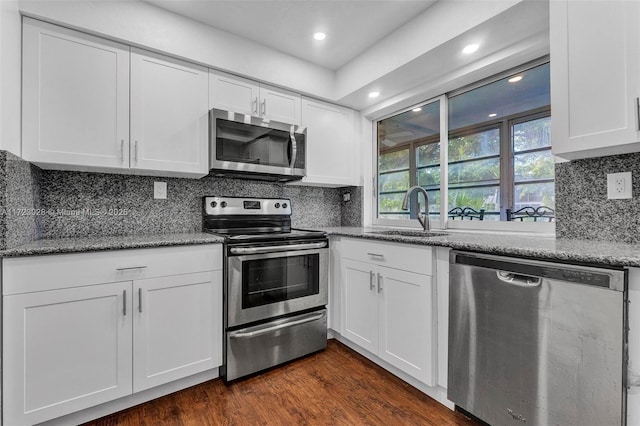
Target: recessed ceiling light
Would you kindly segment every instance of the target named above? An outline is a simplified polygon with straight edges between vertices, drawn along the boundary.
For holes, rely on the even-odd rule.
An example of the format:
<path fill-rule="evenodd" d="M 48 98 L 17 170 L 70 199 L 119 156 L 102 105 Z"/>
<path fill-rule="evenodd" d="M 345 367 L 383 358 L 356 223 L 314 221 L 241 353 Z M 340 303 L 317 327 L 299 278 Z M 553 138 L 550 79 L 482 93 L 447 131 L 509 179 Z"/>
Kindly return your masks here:
<path fill-rule="evenodd" d="M 371 92 L 370 92 L 368 96 L 371 98 L 375 98 L 379 96 L 380 94 L 381 93 L 377 91 L 373 91 Z"/>
<path fill-rule="evenodd" d="M 326 34 L 322 32 L 317 32 L 312 36 L 317 40 L 324 40 L 326 38 Z"/>
<path fill-rule="evenodd" d="M 462 51 L 465 54 L 470 54 L 475 52 L 478 50 L 479 46 L 478 44 L 471 44 L 466 46 L 465 46 Z"/>
<path fill-rule="evenodd" d="M 488 117 L 492 117 L 490 118 L 495 117 L 498 115 L 496 113 L 492 113 L 488 115 L 490 116 Z"/>
<path fill-rule="evenodd" d="M 513 77 L 508 80 L 510 83 L 514 83 L 519 81 L 523 79 L 524 78 L 520 75 Z"/>
<path fill-rule="evenodd" d="M 423 109 L 421 107 L 418 107 L 411 110 L 414 112 L 419 112 Z"/>

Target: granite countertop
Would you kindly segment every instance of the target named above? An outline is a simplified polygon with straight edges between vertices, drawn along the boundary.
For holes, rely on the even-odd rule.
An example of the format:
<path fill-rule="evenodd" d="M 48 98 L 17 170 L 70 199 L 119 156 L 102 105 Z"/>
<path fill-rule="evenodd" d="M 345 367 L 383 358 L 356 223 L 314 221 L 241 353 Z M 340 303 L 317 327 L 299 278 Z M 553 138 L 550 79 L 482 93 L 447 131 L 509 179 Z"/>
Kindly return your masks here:
<path fill-rule="evenodd" d="M 448 235 L 428 237 L 420 237 L 396 235 L 381 235 L 374 232 L 394 229 L 389 228 L 330 227 L 320 229 L 331 235 L 352 237 L 423 245 L 438 246 L 470 251 L 564 262 L 595 264 L 614 266 L 627 266 L 640 267 L 640 244 L 631 244 L 601 241 L 565 239 L 558 239 L 553 236 L 545 236 L 525 235 L 513 233 L 493 233 L 463 232 L 446 230 Z"/>
<path fill-rule="evenodd" d="M 325 231 L 330 235 L 423 245 L 447 247 L 455 249 L 501 255 L 522 257 L 564 262 L 640 267 L 640 244 L 631 244 L 588 240 L 558 239 L 552 236 L 541 236 L 512 233 L 488 233 L 452 231 L 439 231 L 447 234 L 428 237 L 418 236 L 388 235 L 376 233 L 381 231 L 402 230 L 398 228 L 364 227 L 321 227 L 315 229 Z M 126 236 L 62 238 L 37 240 L 14 248 L 0 251 L 0 257 L 8 257 L 51 254 L 182 245 L 222 243 L 224 238 L 208 233 L 197 232 L 190 233 Z"/>
<path fill-rule="evenodd" d="M 140 248 L 201 244 L 222 243 L 224 238 L 203 232 L 190 233 L 122 236 L 106 236 L 48 239 L 37 240 L 17 247 L 0 251 L 0 257 L 8 257 L 53 254 L 110 250 Z"/>

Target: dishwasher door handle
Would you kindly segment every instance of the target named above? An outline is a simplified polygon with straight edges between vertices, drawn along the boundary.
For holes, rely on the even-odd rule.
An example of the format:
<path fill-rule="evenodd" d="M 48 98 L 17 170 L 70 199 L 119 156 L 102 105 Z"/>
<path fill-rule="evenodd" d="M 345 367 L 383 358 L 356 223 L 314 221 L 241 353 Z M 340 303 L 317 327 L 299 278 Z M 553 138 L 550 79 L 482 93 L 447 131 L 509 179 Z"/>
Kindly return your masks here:
<path fill-rule="evenodd" d="M 525 287 L 537 287 L 541 284 L 542 278 L 538 277 L 534 277 L 512 273 L 513 272 L 501 271 L 496 271 L 496 275 L 499 280 L 515 285 Z"/>

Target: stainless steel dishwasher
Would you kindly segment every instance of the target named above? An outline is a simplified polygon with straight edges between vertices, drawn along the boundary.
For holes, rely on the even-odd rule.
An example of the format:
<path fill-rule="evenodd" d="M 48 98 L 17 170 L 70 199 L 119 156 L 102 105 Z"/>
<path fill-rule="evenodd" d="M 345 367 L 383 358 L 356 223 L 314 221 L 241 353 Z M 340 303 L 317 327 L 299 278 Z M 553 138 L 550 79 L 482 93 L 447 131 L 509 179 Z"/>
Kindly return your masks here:
<path fill-rule="evenodd" d="M 626 424 L 627 314 L 626 271 L 561 264 L 489 255 L 452 251 L 450 255 L 450 281 L 448 399 L 467 412 L 493 426 L 510 425 L 563 425 L 598 426 Z"/>

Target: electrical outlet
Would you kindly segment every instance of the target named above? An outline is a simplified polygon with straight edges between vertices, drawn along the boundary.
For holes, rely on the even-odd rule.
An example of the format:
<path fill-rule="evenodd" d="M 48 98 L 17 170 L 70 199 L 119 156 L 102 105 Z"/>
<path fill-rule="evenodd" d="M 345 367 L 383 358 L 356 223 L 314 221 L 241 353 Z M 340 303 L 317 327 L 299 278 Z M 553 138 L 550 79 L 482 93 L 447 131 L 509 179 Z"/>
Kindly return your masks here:
<path fill-rule="evenodd" d="M 349 202 L 351 199 L 351 194 L 350 192 L 346 192 L 344 193 L 343 194 L 343 202 Z"/>
<path fill-rule="evenodd" d="M 166 199 L 167 197 L 167 183 L 165 182 L 154 182 L 154 199 Z"/>
<path fill-rule="evenodd" d="M 632 172 L 623 172 L 621 173 L 613 173 L 607 174 L 607 195 L 608 199 L 628 199 L 632 198 Z"/>

